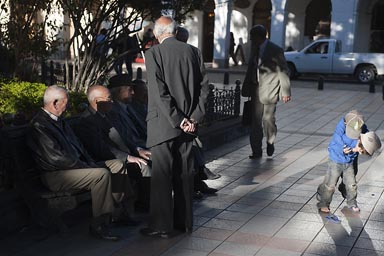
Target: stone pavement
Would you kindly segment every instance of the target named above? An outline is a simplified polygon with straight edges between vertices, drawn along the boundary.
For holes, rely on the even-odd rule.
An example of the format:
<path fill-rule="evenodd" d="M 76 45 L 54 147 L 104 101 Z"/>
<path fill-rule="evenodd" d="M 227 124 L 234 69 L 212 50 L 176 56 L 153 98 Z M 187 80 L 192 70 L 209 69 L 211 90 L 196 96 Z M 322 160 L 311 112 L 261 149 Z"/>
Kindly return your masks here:
<path fill-rule="evenodd" d="M 117 242 L 96 241 L 87 235 L 89 213 L 85 213 L 82 220 L 71 226 L 70 234 L 65 236 L 54 234 L 28 236 L 22 232 L 5 240 L 0 242 L 0 255 L 66 255 L 157 256 L 200 256 L 306 255 L 384 255 L 384 154 L 378 153 L 371 158 L 364 156 L 359 157 L 358 190 L 358 202 L 361 209 L 361 214 L 352 214 L 347 208 L 340 194 L 336 192 L 330 210 L 340 218 L 341 223 L 337 224 L 329 221 L 317 209 L 315 196 L 317 185 L 321 183 L 326 169 L 327 153 L 326 148 L 337 122 L 345 113 L 354 108 L 360 110 L 364 115 L 369 129 L 377 131 L 380 137 L 384 139 L 384 103 L 381 92 L 369 93 L 365 85 L 335 84 L 326 84 L 324 91 L 319 91 L 315 82 L 301 81 L 293 81 L 292 102 L 285 104 L 279 103 L 277 109 L 277 125 L 279 130 L 274 157 L 264 157 L 258 160 L 251 160 L 247 157 L 251 152 L 247 136 L 207 152 L 207 166 L 213 171 L 222 175 L 220 179 L 208 182 L 210 186 L 220 189 L 216 196 L 207 197 L 194 203 L 194 232 L 190 235 L 182 234 L 166 240 L 142 237 L 138 232 L 144 225 L 134 228 L 114 228 L 114 231 L 122 236 L 124 240 Z M 138 216 L 145 220 L 147 216 Z"/>

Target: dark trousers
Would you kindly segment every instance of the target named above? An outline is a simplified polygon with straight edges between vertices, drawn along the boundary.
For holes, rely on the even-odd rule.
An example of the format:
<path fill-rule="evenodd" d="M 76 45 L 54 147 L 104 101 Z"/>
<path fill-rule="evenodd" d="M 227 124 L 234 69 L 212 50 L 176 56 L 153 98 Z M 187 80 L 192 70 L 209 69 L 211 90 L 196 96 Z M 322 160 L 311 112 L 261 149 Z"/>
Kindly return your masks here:
<path fill-rule="evenodd" d="M 259 100 L 257 95 L 252 97 L 251 98 L 252 110 L 252 114 L 250 134 L 250 142 L 253 154 L 258 154 L 262 152 L 262 145 L 263 133 L 266 137 L 267 143 L 274 144 L 276 136 L 277 131 L 277 127 L 275 121 L 276 104 L 262 104 Z"/>
<path fill-rule="evenodd" d="M 193 192 L 194 162 L 192 151 L 192 145 L 193 137 L 184 134 L 174 139 L 155 146 L 151 148 L 152 166 L 151 188 L 150 203 L 150 228 L 161 231 L 170 232 L 173 228 L 182 229 L 192 229 L 193 222 L 192 201 Z"/>

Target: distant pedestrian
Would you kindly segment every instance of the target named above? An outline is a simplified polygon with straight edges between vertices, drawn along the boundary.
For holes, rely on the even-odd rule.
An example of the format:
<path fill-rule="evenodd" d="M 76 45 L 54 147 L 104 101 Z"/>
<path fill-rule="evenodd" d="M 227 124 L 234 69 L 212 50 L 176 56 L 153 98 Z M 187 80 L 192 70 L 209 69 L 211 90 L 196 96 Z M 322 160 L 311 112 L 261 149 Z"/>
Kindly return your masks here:
<path fill-rule="evenodd" d="M 149 48 L 154 45 L 154 41 L 156 40 L 154 34 L 153 35 L 153 30 L 152 28 L 148 28 L 146 32 L 144 33 L 142 43 L 143 47 L 147 49 L 148 48 Z"/>
<path fill-rule="evenodd" d="M 287 64 L 284 55 L 283 49 L 271 42 L 266 38 L 267 32 L 266 28 L 261 25 L 256 25 L 250 31 L 250 37 L 252 44 L 252 49 L 251 56 L 242 89 L 242 96 L 251 98 L 252 111 L 251 112 L 251 119 L 250 140 L 252 151 L 251 159 L 262 158 L 262 149 L 263 129 L 266 136 L 267 148 L 267 155 L 272 156 L 275 150 L 274 143 L 276 138 L 277 130 L 275 119 L 276 106 L 278 101 L 282 100 L 285 104 L 291 100 L 290 81 L 287 71 Z"/>
<path fill-rule="evenodd" d="M 328 168 L 323 183 L 318 186 L 317 193 L 317 198 L 319 201 L 317 205 L 320 211 L 324 213 L 329 213 L 330 211 L 329 207 L 338 181 L 341 176 L 343 177 L 343 182 L 345 185 L 345 195 L 347 206 L 354 212 L 359 212 L 360 210 L 357 204 L 357 184 L 356 180 L 357 164 L 357 158 L 359 154 L 365 154 L 372 156 L 375 151 L 381 147 L 381 143 L 379 137 L 373 132 L 361 133 L 366 131 L 362 115 L 354 109 L 352 112 L 347 113 L 345 117 L 341 119 L 337 125 L 334 133 L 328 147 L 329 158 L 328 163 Z"/>
<path fill-rule="evenodd" d="M 229 54 L 233 61 L 235 66 L 239 65 L 238 64 L 238 63 L 235 52 L 235 41 L 234 37 L 233 32 L 230 32 L 230 39 Z"/>
<path fill-rule="evenodd" d="M 136 57 L 139 50 L 139 47 L 134 37 L 130 36 L 131 31 L 128 29 L 124 29 L 124 31 L 119 35 L 114 44 L 114 51 L 116 54 L 117 59 L 116 59 L 114 67 L 116 74 L 122 74 L 123 70 L 123 65 L 125 61 L 127 72 L 127 73 L 131 78 L 133 74 L 132 65 Z"/>
<path fill-rule="evenodd" d="M 107 52 L 108 47 L 106 47 L 106 42 L 108 30 L 106 28 L 102 28 L 99 33 L 96 37 L 95 41 L 96 43 L 96 56 L 102 60 L 102 61 L 105 60 Z"/>

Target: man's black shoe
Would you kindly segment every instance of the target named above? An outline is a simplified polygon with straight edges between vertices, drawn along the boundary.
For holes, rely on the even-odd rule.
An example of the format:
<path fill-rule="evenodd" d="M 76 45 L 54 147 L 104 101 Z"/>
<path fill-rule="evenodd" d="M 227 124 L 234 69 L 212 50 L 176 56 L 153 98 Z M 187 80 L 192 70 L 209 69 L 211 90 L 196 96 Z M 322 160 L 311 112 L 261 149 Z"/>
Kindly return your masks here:
<path fill-rule="evenodd" d="M 257 159 L 262 157 L 262 153 L 261 152 L 259 153 L 254 153 L 248 157 L 251 159 Z"/>
<path fill-rule="evenodd" d="M 96 238 L 101 239 L 112 241 L 116 241 L 120 240 L 120 237 L 116 235 L 112 235 L 108 228 L 107 227 L 99 226 L 95 227 L 91 226 L 90 225 L 89 230 L 90 235 Z"/>
<path fill-rule="evenodd" d="M 124 215 L 116 219 L 113 218 L 112 221 L 112 223 L 117 225 L 132 226 L 137 226 L 141 224 L 141 221 L 137 220 L 135 220 L 128 215 Z"/>
<path fill-rule="evenodd" d="M 209 195 L 215 194 L 218 190 L 214 188 L 208 187 L 200 191 L 205 194 L 211 194 Z"/>
<path fill-rule="evenodd" d="M 210 188 L 204 181 L 200 181 L 195 184 L 195 188 L 198 192 L 199 191 L 204 194 L 213 194 L 217 192 L 219 190 L 212 188 Z"/>
<path fill-rule="evenodd" d="M 191 227 L 187 227 L 175 226 L 174 229 L 183 233 L 191 234 L 192 233 L 192 229 Z"/>
<path fill-rule="evenodd" d="M 140 233 L 145 236 L 156 238 L 162 238 L 166 239 L 170 237 L 169 233 L 167 232 L 154 230 L 150 228 L 144 228 L 140 230 Z"/>
<path fill-rule="evenodd" d="M 197 200 L 201 200 L 203 198 L 203 194 L 199 191 L 195 191 L 193 194 L 193 198 Z"/>
<path fill-rule="evenodd" d="M 274 152 L 275 148 L 274 149 L 274 144 L 267 143 L 267 154 L 268 156 L 272 156 Z"/>
<path fill-rule="evenodd" d="M 207 177 L 208 180 L 214 180 L 220 178 L 221 176 L 220 174 L 216 174 L 211 171 L 206 167 L 204 165 L 203 170 L 204 172 Z"/>

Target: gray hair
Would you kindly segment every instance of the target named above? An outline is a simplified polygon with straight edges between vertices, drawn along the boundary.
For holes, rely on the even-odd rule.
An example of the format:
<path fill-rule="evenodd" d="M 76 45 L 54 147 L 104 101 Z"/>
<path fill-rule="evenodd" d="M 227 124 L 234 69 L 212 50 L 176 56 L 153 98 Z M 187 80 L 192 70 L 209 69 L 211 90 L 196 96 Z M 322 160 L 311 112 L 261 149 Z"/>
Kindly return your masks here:
<path fill-rule="evenodd" d="M 161 17 L 167 19 L 171 22 L 167 24 L 164 24 L 164 22 L 159 22 L 159 19 L 156 21 L 154 27 L 153 32 L 156 36 L 157 37 L 161 37 L 159 36 L 170 34 L 175 35 L 176 31 L 177 25 L 173 18 L 169 16 L 163 16 Z"/>
<path fill-rule="evenodd" d="M 66 89 L 62 87 L 55 85 L 51 85 L 53 86 L 50 86 L 45 90 L 43 98 L 43 102 L 44 106 L 46 106 L 55 101 L 56 100 L 61 100 L 65 98 L 68 98 L 68 93 Z"/>
<path fill-rule="evenodd" d="M 89 102 L 90 103 L 94 101 L 95 99 L 96 98 L 101 97 L 103 93 L 102 90 L 102 89 L 106 87 L 99 85 L 94 85 L 90 87 L 89 87 L 87 91 L 87 98 Z"/>

